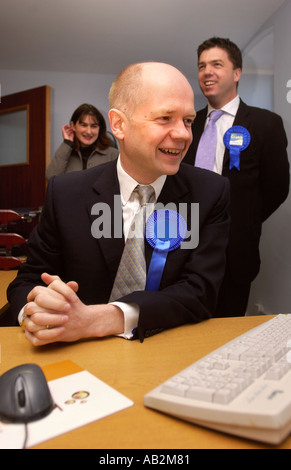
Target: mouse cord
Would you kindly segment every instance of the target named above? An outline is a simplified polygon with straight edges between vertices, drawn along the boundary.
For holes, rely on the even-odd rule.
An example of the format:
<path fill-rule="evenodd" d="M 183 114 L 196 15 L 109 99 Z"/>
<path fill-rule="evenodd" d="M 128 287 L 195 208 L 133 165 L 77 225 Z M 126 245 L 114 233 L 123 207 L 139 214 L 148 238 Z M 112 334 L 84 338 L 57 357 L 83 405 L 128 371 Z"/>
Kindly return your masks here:
<path fill-rule="evenodd" d="M 26 447 L 28 436 L 28 426 L 26 422 L 24 425 L 25 431 L 25 435 L 23 445 L 23 447 L 21 448 L 26 449 Z"/>
<path fill-rule="evenodd" d="M 24 440 L 22 448 L 25 449 L 26 447 L 28 436 L 28 426 L 26 422 L 24 425 L 25 434 L 24 436 Z"/>

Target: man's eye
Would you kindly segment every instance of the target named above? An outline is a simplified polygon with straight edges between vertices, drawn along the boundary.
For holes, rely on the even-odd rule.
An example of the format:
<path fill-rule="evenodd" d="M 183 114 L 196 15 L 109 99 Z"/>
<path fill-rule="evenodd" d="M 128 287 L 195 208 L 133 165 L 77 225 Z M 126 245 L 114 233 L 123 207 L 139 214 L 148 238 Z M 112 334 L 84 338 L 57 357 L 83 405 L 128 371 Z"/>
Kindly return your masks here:
<path fill-rule="evenodd" d="M 194 119 L 188 118 L 190 119 L 185 119 L 184 122 L 186 127 L 191 127 L 194 121 L 192 120 Z"/>

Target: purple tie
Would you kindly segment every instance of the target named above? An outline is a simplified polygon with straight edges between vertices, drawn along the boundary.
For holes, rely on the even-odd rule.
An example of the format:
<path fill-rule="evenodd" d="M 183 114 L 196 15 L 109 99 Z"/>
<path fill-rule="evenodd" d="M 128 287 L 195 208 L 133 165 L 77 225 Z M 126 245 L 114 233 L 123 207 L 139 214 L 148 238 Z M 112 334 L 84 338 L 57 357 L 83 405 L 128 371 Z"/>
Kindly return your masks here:
<path fill-rule="evenodd" d="M 216 149 L 217 139 L 217 135 L 216 122 L 223 113 L 223 110 L 215 110 L 210 113 L 209 117 L 209 121 L 202 135 L 199 143 L 195 161 L 195 166 L 213 171 L 215 160 Z"/>

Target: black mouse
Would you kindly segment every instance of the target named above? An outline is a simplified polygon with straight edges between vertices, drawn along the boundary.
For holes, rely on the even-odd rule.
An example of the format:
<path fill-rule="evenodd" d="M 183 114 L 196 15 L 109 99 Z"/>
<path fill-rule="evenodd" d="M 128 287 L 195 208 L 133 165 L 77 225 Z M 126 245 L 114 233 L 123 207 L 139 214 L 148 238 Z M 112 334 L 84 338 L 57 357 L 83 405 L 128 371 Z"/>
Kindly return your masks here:
<path fill-rule="evenodd" d="M 54 407 L 54 403 L 45 377 L 43 372 L 39 366 L 35 364 L 24 364 L 6 371 L 0 378 L 0 418 L 3 421 L 22 423 L 26 423 L 37 420 L 44 417 L 50 413 Z"/>

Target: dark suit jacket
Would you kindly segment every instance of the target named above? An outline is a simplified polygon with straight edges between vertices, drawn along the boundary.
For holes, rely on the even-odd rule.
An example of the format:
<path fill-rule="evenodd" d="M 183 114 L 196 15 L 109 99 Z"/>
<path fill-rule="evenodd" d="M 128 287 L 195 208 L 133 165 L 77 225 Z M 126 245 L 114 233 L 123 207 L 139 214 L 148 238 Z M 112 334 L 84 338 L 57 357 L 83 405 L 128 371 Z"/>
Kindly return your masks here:
<path fill-rule="evenodd" d="M 287 152 L 287 139 L 281 118 L 276 114 L 263 109 L 248 106 L 241 100 L 233 125 L 243 126 L 249 131 L 251 138 L 250 144 L 241 154 L 240 172 L 234 168 L 229 170 L 229 150 L 225 149 L 222 174 L 229 179 L 231 192 L 230 209 L 231 223 L 227 261 L 232 278 L 236 284 L 249 283 L 255 278 L 259 271 L 260 265 L 259 244 L 261 233 L 262 222 L 268 218 L 280 205 L 287 197 L 289 190 L 289 166 Z M 193 141 L 184 159 L 185 163 L 194 164 L 198 144 L 205 125 L 207 114 L 207 107 L 198 112 L 193 127 Z"/>
<path fill-rule="evenodd" d="M 45 203 L 39 224 L 31 235 L 29 244 L 30 254 L 26 264 L 22 266 L 16 279 L 8 288 L 8 299 L 15 319 L 20 309 L 26 302 L 26 296 L 33 286 L 41 284 L 40 275 L 44 271 L 53 274 L 57 274 L 65 281 L 74 280 L 79 283 L 79 296 L 85 304 L 107 304 L 124 246 L 123 238 L 94 238 L 91 233 L 92 222 L 96 219 L 96 215 L 91 215 L 92 207 L 99 202 L 107 203 L 109 208 L 114 208 L 114 195 L 120 194 L 115 161 L 88 170 L 53 177 L 48 185 Z M 210 317 L 214 311 L 219 287 L 223 275 L 229 224 L 228 208 L 229 198 L 229 184 L 227 179 L 208 171 L 192 168 L 182 164 L 178 174 L 168 177 L 158 200 L 164 204 L 171 202 L 176 204 L 187 203 L 189 209 L 192 202 L 199 203 L 199 221 L 200 239 L 197 249 L 178 249 L 169 253 L 167 259 L 159 291 L 135 292 L 120 299 L 125 302 L 136 302 L 140 307 L 139 322 L 135 337 L 143 338 L 162 330 L 190 322 L 197 322 Z M 150 245 L 146 243 L 146 257 L 148 266 L 152 252 Z M 121 218 L 121 206 L 116 204 L 115 210 Z M 113 228 L 114 210 L 107 217 L 111 217 Z M 187 219 L 189 231 L 191 221 Z"/>

